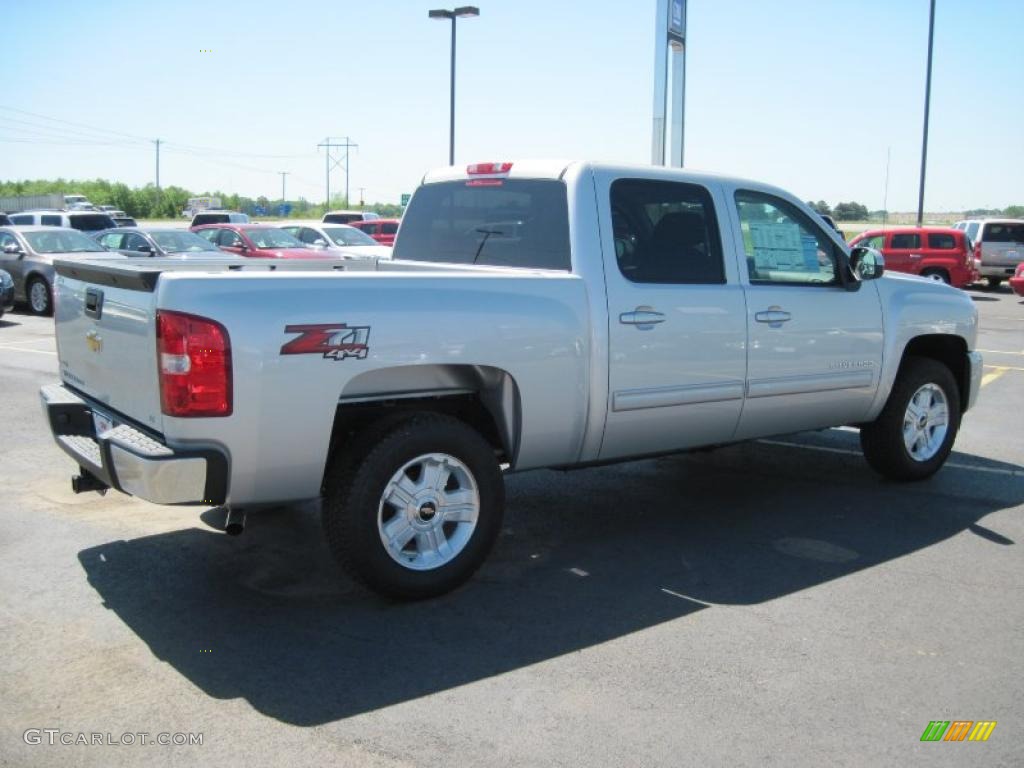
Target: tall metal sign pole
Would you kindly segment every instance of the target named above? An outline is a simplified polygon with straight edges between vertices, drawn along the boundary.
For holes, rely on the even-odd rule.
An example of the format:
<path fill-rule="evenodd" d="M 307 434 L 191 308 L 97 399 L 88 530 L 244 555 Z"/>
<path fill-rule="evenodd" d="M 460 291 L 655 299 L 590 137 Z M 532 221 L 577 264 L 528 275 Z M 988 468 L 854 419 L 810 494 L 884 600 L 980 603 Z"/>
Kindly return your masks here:
<path fill-rule="evenodd" d="M 654 93 L 652 131 L 652 164 L 682 167 L 684 155 L 685 81 L 686 0 L 657 0 L 655 31 Z M 669 158 L 666 162 L 666 127 L 670 128 Z M 670 126 L 665 125 L 671 100 L 671 119 Z M 671 83 L 669 79 L 669 60 L 671 56 Z"/>
<path fill-rule="evenodd" d="M 931 0 L 930 9 L 926 85 L 924 109 L 924 119 L 919 194 L 919 202 L 917 216 L 917 226 L 921 227 L 923 218 L 928 135 L 932 65 L 933 43 L 935 8 L 935 0 Z"/>

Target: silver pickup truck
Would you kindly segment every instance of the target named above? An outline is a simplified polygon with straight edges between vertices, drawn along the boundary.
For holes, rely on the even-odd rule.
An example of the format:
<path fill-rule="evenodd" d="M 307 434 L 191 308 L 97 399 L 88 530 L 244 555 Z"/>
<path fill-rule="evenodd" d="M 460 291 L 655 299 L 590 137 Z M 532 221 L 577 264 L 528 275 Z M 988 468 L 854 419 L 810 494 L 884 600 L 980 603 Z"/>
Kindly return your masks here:
<path fill-rule="evenodd" d="M 243 264 L 161 259 L 58 263 L 54 302 L 61 382 L 42 388 L 42 401 L 56 441 L 77 463 L 76 490 L 116 489 L 161 504 L 224 505 L 235 529 L 248 509 L 320 497 L 329 547 L 346 570 L 378 592 L 407 599 L 437 595 L 470 578 L 496 540 L 503 512 L 503 472 L 592 465 L 837 425 L 858 425 L 866 459 L 879 473 L 902 481 L 927 478 L 941 467 L 980 385 L 976 311 L 965 293 L 929 279 L 887 274 L 877 251 L 849 248 L 811 210 L 787 192 L 755 182 L 663 168 L 611 166 L 584 162 L 514 162 L 446 168 L 427 174 L 409 204 L 391 260 Z"/>

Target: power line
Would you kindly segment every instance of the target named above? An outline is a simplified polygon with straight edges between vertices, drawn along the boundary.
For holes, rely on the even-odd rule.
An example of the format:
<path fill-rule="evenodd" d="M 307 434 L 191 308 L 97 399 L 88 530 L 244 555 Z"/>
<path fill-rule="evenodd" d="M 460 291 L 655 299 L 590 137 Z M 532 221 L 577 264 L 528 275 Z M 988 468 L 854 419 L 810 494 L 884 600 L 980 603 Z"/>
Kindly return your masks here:
<path fill-rule="evenodd" d="M 0 105 L 0 110 L 13 112 L 45 120 L 83 128 L 91 131 L 110 134 L 132 139 L 138 141 L 151 141 L 148 138 L 112 130 L 52 117 L 10 107 L 4 105 Z"/>
<path fill-rule="evenodd" d="M 343 143 L 332 143 L 332 141 L 341 141 L 340 138 L 327 137 L 324 141 L 316 146 L 326 148 L 325 158 L 326 174 L 326 204 L 329 209 L 330 206 L 330 171 L 342 164 L 345 171 L 346 184 L 345 195 L 345 204 L 349 206 L 349 148 L 358 147 L 357 144 L 351 143 L 350 138 L 346 136 Z M 331 157 L 331 148 L 345 148 L 345 154 L 344 159 Z"/>

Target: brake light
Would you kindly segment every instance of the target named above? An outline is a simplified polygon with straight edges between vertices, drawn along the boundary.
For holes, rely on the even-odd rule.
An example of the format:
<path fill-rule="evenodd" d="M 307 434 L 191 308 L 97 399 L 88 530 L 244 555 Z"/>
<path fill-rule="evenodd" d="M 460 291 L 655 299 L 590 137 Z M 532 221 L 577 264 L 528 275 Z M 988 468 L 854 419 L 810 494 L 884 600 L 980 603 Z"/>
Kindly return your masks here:
<path fill-rule="evenodd" d="M 501 163 L 478 163 L 467 166 L 467 175 L 483 175 L 506 174 L 511 170 L 513 164 L 510 162 L 505 162 Z"/>
<path fill-rule="evenodd" d="M 165 415 L 182 417 L 229 416 L 232 412 L 232 370 L 230 340 L 226 329 L 215 321 L 192 315 L 168 311 L 158 311 L 156 320 L 157 328 L 158 369 L 162 411 Z"/>

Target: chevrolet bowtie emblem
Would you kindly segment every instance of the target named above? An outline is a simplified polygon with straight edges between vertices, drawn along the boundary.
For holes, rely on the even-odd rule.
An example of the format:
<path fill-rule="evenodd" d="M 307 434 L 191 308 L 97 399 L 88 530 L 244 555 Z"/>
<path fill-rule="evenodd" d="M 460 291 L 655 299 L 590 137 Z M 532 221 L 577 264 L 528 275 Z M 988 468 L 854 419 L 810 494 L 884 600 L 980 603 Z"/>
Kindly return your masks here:
<path fill-rule="evenodd" d="M 86 333 L 86 341 L 91 351 L 98 353 L 101 349 L 103 344 L 102 339 L 98 332 L 94 330 Z"/>

